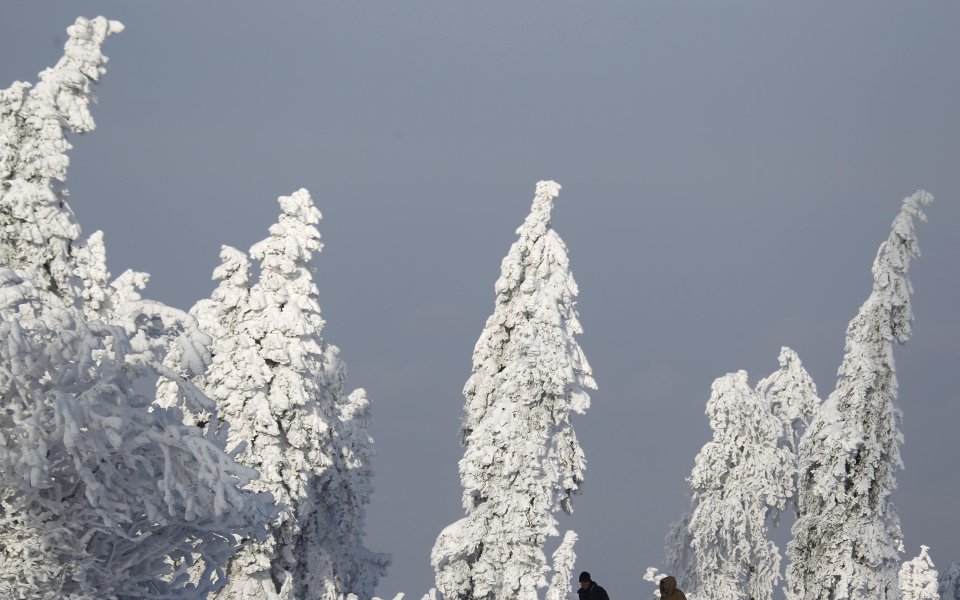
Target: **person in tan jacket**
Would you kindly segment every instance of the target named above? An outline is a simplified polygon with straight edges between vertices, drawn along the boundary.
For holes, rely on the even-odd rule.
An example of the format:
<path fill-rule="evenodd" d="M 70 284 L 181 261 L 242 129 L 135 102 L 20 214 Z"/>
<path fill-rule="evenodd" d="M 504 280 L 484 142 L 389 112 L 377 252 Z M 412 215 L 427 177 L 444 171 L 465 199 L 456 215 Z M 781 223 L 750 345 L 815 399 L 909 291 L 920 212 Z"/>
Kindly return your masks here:
<path fill-rule="evenodd" d="M 686 600 L 686 597 L 682 591 L 678 589 L 676 579 L 672 576 L 667 576 L 660 580 L 659 584 L 660 588 L 661 600 Z"/>

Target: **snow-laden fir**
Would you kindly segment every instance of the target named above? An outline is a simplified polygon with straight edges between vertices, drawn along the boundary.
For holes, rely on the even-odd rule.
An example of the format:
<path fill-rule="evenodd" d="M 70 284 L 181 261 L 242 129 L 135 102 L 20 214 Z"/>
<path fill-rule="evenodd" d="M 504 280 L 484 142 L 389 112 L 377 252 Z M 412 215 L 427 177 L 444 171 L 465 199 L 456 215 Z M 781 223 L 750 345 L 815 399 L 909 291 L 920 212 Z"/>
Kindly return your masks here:
<path fill-rule="evenodd" d="M 324 324 L 309 261 L 322 247 L 317 226 L 322 216 L 304 189 L 278 199 L 282 212 L 269 237 L 251 247 L 250 256 L 257 261 L 259 279 L 252 282 L 250 260 L 243 252 L 224 245 L 214 277 L 220 282 L 210 299 L 199 301 L 190 312 L 213 338 L 211 367 L 193 381 L 216 401 L 221 416 L 231 424 L 227 447 L 236 451 L 238 460 L 262 474 L 251 488 L 271 493 L 283 507 L 265 542 L 246 542 L 228 566 L 226 586 L 213 596 L 220 600 L 267 599 L 336 599 L 350 593 L 369 599 L 388 562 L 387 556 L 371 552 L 362 544 L 364 511 L 370 496 L 372 441 L 367 432 L 370 406 L 363 389 L 345 393 L 346 368 L 336 348 L 321 337 Z M 162 404 L 176 404 L 176 388 L 161 383 L 157 400 Z M 206 415 L 194 415 L 194 421 L 203 424 Z"/>
<path fill-rule="evenodd" d="M 847 329 L 844 358 L 839 369 L 837 385 L 812 422 L 799 447 L 799 516 L 792 529 L 793 539 L 787 548 L 791 563 L 787 571 L 788 595 L 793 600 L 884 600 L 898 598 L 898 569 L 903 543 L 899 520 L 890 498 L 895 486 L 895 471 L 901 468 L 899 418 L 893 344 L 906 342 L 911 331 L 910 283 L 906 275 L 912 258 L 919 255 L 913 220 L 926 220 L 921 208 L 934 200 L 928 193 L 920 191 L 905 199 L 887 240 L 880 246 L 872 268 L 873 290 Z"/>
<path fill-rule="evenodd" d="M 550 215 L 561 186 L 551 181 L 538 182 L 531 212 L 517 231 L 519 237 L 502 262 L 494 313 L 488 319 L 473 353 L 473 372 L 463 389 L 466 400 L 461 439 L 466 451 L 459 465 L 466 516 L 441 532 L 431 555 L 437 586 L 447 600 L 511 598 L 534 600 L 546 583 L 548 568 L 543 548 L 548 537 L 558 535 L 555 512 L 572 512 L 571 495 L 579 489 L 586 462 L 570 421 L 570 412 L 584 413 L 590 404 L 586 390 L 596 388 L 588 363 L 575 337 L 582 332 L 575 307 L 578 289 L 570 271 L 566 246 L 550 225 Z M 554 570 L 570 570 L 571 555 L 564 549 Z M 567 542 L 572 554 L 572 536 Z"/>

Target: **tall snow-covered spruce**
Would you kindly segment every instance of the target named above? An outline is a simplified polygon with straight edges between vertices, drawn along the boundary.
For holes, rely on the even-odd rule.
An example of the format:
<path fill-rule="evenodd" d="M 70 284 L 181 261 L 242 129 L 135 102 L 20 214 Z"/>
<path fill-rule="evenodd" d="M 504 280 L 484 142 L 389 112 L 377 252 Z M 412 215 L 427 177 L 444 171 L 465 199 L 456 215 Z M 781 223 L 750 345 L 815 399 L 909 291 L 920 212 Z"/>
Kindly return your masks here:
<path fill-rule="evenodd" d="M 336 347 L 326 343 L 321 335 L 324 326 L 310 264 L 313 254 L 323 249 L 316 225 L 322 219 L 308 192 L 302 189 L 278 200 L 282 211 L 279 222 L 270 227 L 270 236 L 252 247 L 250 254 L 259 264 L 259 280 L 251 282 L 249 258 L 239 250 L 224 246 L 214 277 L 221 281 L 209 300 L 199 301 L 191 311 L 205 331 L 213 335 L 212 366 L 196 383 L 217 402 L 221 416 L 231 424 L 227 446 L 238 450 L 238 460 L 262 473 L 253 489 L 271 492 L 284 507 L 266 542 L 245 544 L 227 568 L 227 585 L 214 596 L 222 600 L 277 598 L 304 600 L 334 600 L 350 593 L 369 598 L 389 559 L 362 546 L 364 511 L 370 496 L 372 442 L 367 431 L 370 407 L 363 390 L 345 393 L 346 370 Z M 166 403 L 177 402 L 166 383 L 160 393 Z M 205 414 L 192 416 L 201 425 Z"/>
<path fill-rule="evenodd" d="M 799 451 L 799 516 L 792 529 L 794 537 L 787 549 L 791 562 L 787 571 L 788 593 L 792 600 L 892 600 L 898 597 L 898 570 L 902 539 L 899 521 L 890 497 L 895 487 L 895 471 L 901 468 L 899 412 L 895 404 L 897 389 L 893 352 L 894 343 L 906 343 L 911 331 L 910 283 L 906 275 L 911 259 L 919 255 L 913 219 L 926 220 L 921 208 L 934 200 L 927 192 L 919 191 L 905 199 L 887 240 L 880 247 L 873 265 L 873 290 L 847 329 L 844 358 L 839 369 L 837 387 L 824 404 L 801 441 Z"/>
<path fill-rule="evenodd" d="M 585 460 L 570 421 L 570 412 L 584 413 L 590 405 L 587 389 L 596 389 L 589 364 L 575 338 L 582 331 L 574 305 L 578 290 L 570 271 L 566 246 L 550 225 L 551 210 L 561 187 L 553 181 L 538 182 L 531 212 L 517 231 L 519 237 L 502 262 L 494 314 L 488 319 L 473 353 L 473 372 L 463 389 L 466 401 L 460 439 L 466 450 L 459 464 L 466 516 L 441 532 L 431 553 L 437 586 L 447 600 L 535 599 L 546 583 L 547 565 L 543 546 L 549 536 L 557 535 L 555 512 L 572 512 L 571 496 L 582 483 Z M 568 537 L 555 572 L 571 570 L 573 537 Z"/>

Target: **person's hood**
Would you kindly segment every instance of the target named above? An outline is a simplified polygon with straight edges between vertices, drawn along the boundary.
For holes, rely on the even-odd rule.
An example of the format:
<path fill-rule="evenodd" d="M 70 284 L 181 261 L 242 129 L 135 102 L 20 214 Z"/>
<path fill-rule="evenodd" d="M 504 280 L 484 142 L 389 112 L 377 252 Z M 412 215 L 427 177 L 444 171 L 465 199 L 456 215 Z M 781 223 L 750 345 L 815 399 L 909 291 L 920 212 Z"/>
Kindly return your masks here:
<path fill-rule="evenodd" d="M 661 584 L 664 597 L 669 597 L 677 588 L 677 583 L 676 579 L 672 576 L 667 576 L 661 580 L 660 584 Z"/>

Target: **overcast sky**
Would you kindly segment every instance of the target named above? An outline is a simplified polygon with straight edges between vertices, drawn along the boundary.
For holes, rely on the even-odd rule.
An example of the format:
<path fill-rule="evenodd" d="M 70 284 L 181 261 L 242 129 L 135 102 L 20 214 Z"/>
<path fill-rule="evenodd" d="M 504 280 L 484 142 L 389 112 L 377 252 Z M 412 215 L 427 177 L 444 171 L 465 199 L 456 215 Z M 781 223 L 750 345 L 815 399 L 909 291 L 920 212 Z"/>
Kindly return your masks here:
<path fill-rule="evenodd" d="M 339 345 L 350 368 L 349 385 L 366 387 L 374 407 L 376 492 L 367 518 L 368 546 L 394 555 L 378 593 L 418 598 L 433 584 L 429 553 L 438 531 L 461 516 L 457 434 L 473 347 L 492 308 L 499 265 L 529 208 L 537 179 L 555 179 L 563 185 L 553 224 L 567 244 L 580 291 L 581 342 L 599 383 L 590 411 L 573 422 L 588 459 L 586 486 L 561 526 L 579 531 L 577 570 L 589 569 L 614 599 L 649 596 L 644 567 L 662 564 L 662 537 L 687 508 L 685 477 L 710 432 L 703 412 L 713 379 L 746 368 L 753 382 L 775 370 L 781 344 L 797 350 L 825 398 L 834 387 L 846 326 L 870 291 L 870 265 L 904 197 L 921 187 L 938 197 L 918 233 L 924 255 L 913 264 L 915 337 L 897 352 L 906 467 L 895 495 L 910 558 L 926 543 L 940 568 L 960 558 L 959 390 L 954 377 L 960 352 L 960 117 L 960 2 L 537 1 L 379 1 L 359 2 L 4 2 L 0 8 L 0 87 L 28 79 L 60 57 L 67 27 L 80 14 L 120 19 L 128 28 L 104 45 L 111 60 L 95 106 L 96 132 L 73 140 L 69 199 L 86 234 L 103 229 L 113 275 L 132 267 L 152 274 L 148 295 L 184 309 L 209 294 L 222 243 L 245 249 L 264 237 L 278 213 L 276 197 L 307 186 L 323 212 L 324 252 L 315 260 L 328 341 Z"/>

